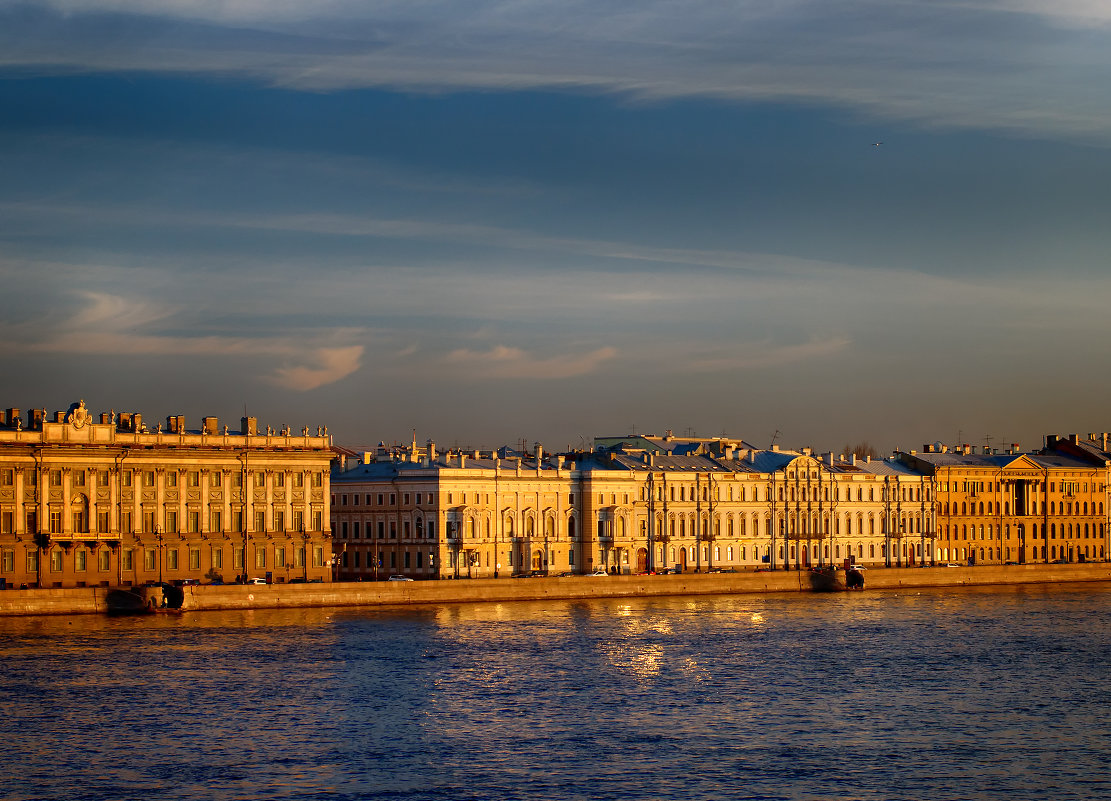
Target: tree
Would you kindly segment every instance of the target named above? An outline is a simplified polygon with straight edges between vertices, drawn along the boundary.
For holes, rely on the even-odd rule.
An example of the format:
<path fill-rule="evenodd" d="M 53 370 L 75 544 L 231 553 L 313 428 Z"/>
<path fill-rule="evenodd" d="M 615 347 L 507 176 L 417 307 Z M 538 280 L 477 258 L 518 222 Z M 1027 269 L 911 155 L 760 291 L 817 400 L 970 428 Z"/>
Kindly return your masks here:
<path fill-rule="evenodd" d="M 877 459 L 881 457 L 879 453 L 869 442 L 865 440 L 851 446 L 846 444 L 843 451 L 846 455 L 854 455 L 859 459 L 873 458 Z"/>

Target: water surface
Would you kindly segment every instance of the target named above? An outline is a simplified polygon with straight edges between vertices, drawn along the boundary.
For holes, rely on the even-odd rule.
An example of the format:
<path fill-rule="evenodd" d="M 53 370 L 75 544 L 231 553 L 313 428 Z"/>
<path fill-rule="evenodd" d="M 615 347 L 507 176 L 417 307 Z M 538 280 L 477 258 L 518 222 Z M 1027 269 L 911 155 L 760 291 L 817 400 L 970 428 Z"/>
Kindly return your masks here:
<path fill-rule="evenodd" d="M 401 799 L 1024 799 L 1111 798 L 1111 695 L 1109 589 L 1098 585 L 825 595 L 746 596 L 465 605 L 366 611 L 313 610 L 189 613 L 179 617 L 0 619 L 0 742 L 5 743 L 0 799 Z"/>

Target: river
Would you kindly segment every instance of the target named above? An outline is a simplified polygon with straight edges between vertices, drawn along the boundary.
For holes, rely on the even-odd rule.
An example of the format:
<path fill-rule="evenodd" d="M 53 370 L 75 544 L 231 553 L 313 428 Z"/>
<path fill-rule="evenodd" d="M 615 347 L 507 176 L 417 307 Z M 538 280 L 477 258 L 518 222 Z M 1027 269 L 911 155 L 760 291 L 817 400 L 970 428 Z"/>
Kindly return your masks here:
<path fill-rule="evenodd" d="M 398 609 L 213 612 L 142 618 L 0 618 L 0 742 L 4 743 L 2 799 L 502 799 L 1069 799 L 1111 798 L 1111 658 L 1110 586 L 1092 584 L 822 595 L 733 596 L 461 605 Z"/>

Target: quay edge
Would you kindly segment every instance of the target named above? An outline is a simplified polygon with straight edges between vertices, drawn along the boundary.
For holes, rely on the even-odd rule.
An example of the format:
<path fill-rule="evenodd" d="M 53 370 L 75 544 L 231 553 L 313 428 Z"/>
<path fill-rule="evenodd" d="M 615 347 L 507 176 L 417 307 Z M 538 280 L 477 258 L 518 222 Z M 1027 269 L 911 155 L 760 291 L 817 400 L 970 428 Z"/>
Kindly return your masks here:
<path fill-rule="evenodd" d="M 806 570 L 709 574 L 508 579 L 486 579 L 397 582 L 355 582 L 304 584 L 186 586 L 183 612 L 200 611 L 313 607 L 345 607 L 645 597 L 811 592 Z M 1040 584 L 1111 581 L 1111 563 L 917 568 L 876 568 L 867 570 L 865 592 L 913 588 Z M 0 591 L 0 616 L 105 614 L 107 587 L 90 588 L 13 590 Z"/>

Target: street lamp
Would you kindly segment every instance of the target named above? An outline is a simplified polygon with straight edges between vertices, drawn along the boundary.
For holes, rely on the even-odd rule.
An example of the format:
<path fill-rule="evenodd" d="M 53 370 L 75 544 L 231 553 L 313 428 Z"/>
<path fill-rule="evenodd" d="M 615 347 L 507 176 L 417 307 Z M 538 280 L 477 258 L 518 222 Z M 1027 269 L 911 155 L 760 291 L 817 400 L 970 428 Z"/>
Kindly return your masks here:
<path fill-rule="evenodd" d="M 155 526 L 155 535 L 157 543 L 158 553 L 158 581 L 160 585 L 163 582 L 162 569 L 162 548 L 163 536 L 160 526 Z"/>

